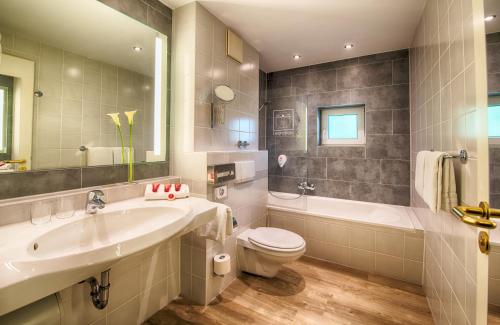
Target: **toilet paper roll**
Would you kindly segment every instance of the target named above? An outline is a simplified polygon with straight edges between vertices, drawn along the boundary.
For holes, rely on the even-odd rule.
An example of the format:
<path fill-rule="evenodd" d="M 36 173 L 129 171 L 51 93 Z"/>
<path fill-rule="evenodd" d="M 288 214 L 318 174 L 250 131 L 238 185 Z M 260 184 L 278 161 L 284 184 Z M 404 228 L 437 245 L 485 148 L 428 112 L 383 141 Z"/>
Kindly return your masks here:
<path fill-rule="evenodd" d="M 231 269 L 230 259 L 230 255 L 228 254 L 219 254 L 215 256 L 214 257 L 214 273 L 218 275 L 224 275 L 229 273 Z"/>

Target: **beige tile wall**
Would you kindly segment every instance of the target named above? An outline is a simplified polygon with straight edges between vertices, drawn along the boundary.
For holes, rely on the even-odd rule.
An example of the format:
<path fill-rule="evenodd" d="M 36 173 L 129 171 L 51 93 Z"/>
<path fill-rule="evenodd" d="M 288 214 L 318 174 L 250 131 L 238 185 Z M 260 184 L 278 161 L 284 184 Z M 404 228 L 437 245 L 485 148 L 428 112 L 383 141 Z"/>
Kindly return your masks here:
<path fill-rule="evenodd" d="M 261 226 L 266 226 L 266 214 L 268 179 L 267 174 L 267 151 L 248 151 L 244 152 L 207 152 L 207 161 L 208 165 L 227 163 L 242 160 L 254 160 L 256 164 L 256 176 L 255 180 L 239 184 L 232 182 L 227 183 L 228 189 L 228 198 L 217 202 L 223 203 L 232 208 L 233 214 L 239 225 L 232 235 L 222 244 L 197 236 L 195 232 L 183 236 L 181 243 L 181 291 L 183 296 L 199 304 L 208 304 L 234 280 L 238 273 L 236 257 L 236 238 L 244 230 Z M 216 276 L 213 272 L 213 265 L 212 260 L 214 256 L 221 253 L 227 253 L 231 255 L 231 273 L 223 277 Z M 205 185 L 208 199 L 214 201 L 214 186 L 206 186 L 206 180 Z"/>
<path fill-rule="evenodd" d="M 201 4 L 197 3 L 196 12 L 195 69 L 194 146 L 196 151 L 203 151 L 236 150 L 238 140 L 250 142 L 249 150 L 258 150 L 257 130 L 258 118 L 259 53 L 246 42 L 243 42 L 243 60 L 241 64 L 226 56 L 225 49 L 225 35 L 227 26 L 206 10 Z M 214 130 L 210 128 L 210 102 L 219 103 L 213 94 L 213 90 L 217 85 L 229 85 L 236 93 L 235 100 L 225 106 L 225 124 L 216 126 Z"/>
<path fill-rule="evenodd" d="M 387 227 L 363 225 L 357 223 L 318 217 L 297 213 L 285 212 L 269 208 L 268 213 L 269 226 L 286 229 L 297 233 L 305 238 L 307 246 L 306 256 L 313 257 L 367 272 L 381 275 L 416 284 L 422 284 L 424 235 L 422 230 L 406 231 Z"/>
<path fill-rule="evenodd" d="M 35 98 L 34 104 L 33 145 L 33 169 L 64 167 L 78 167 L 83 165 L 82 154 L 78 149 L 82 144 L 88 147 L 105 146 L 121 146 L 114 126 L 106 113 L 121 112 L 122 123 L 126 123 L 126 118 L 122 112 L 137 109 L 139 113 L 135 116 L 134 134 L 133 138 L 136 161 L 145 161 L 145 150 L 153 150 L 153 129 L 146 126 L 153 126 L 153 91 L 154 81 L 152 77 L 105 63 L 96 61 L 70 52 L 41 43 L 34 39 L 0 28 L 4 53 L 35 61 L 35 89 L 44 92 L 43 98 Z M 128 130 L 123 130 L 125 139 L 128 143 Z"/>
<path fill-rule="evenodd" d="M 112 267 L 110 274 L 110 280 L 111 286 L 108 306 L 102 310 L 98 310 L 93 306 L 89 296 L 89 287 L 87 283 L 77 284 L 63 290 L 59 293 L 62 309 L 62 324 L 82 325 L 93 324 L 117 324 L 124 325 L 129 324 L 133 325 L 142 323 L 179 295 L 180 291 L 180 274 L 179 269 L 180 237 L 162 243 L 143 252 L 127 257 Z M 100 274 L 95 274 L 96 278 L 100 280 Z"/>
<path fill-rule="evenodd" d="M 244 62 L 240 64 L 225 56 L 225 25 L 217 19 L 198 3 L 194 2 L 174 10 L 174 22 L 173 107 L 171 128 L 173 167 L 172 173 L 181 177 L 183 182 L 189 184 L 193 194 L 212 199 L 213 188 L 207 185 L 207 165 L 244 160 L 256 160 L 257 177 L 254 181 L 241 184 L 229 183 L 228 199 L 223 202 L 232 208 L 240 225 L 238 230 L 222 245 L 199 237 L 192 233 L 183 237 L 181 248 L 181 284 L 183 296 L 200 304 L 207 304 L 236 277 L 236 236 L 243 230 L 265 224 L 267 197 L 267 151 L 257 151 L 258 107 L 258 79 L 259 57 L 256 51 L 244 41 Z M 213 99 L 213 88 L 220 84 L 226 84 L 235 90 L 236 98 L 232 103 L 225 106 L 225 124 L 212 129 L 210 127 L 210 104 Z M 223 278 L 214 276 L 212 270 L 212 256 L 222 252 L 228 253 L 233 257 L 231 273 Z M 236 145 L 238 140 L 250 141 L 250 146 L 245 150 L 239 151 Z"/>
<path fill-rule="evenodd" d="M 482 1 L 468 0 L 428 0 L 416 32 L 410 54 L 410 70 L 412 179 L 414 178 L 415 158 L 418 151 L 434 149 L 440 151 L 456 152 L 465 147 L 471 157 L 465 166 L 455 161 L 459 197 L 462 204 L 476 205 L 481 194 L 485 190 L 475 182 L 480 178 L 477 158 L 482 130 L 480 122 L 486 106 L 486 83 L 485 64 L 484 29 Z M 476 309 L 485 307 L 476 305 L 476 301 L 481 301 L 481 297 L 476 297 L 476 263 L 479 253 L 476 242 L 476 230 L 455 219 L 451 214 L 443 212 L 435 214 L 430 211 L 416 193 L 412 189 L 412 205 L 425 230 L 425 256 L 424 285 L 429 304 L 436 324 L 476 324 Z"/>

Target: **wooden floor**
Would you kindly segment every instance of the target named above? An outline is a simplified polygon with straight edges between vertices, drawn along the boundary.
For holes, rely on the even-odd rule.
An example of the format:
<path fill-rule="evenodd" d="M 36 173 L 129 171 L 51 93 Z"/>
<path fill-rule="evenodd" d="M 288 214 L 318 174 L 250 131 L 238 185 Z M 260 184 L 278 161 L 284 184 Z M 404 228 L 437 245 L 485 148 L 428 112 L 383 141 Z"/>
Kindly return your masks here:
<path fill-rule="evenodd" d="M 490 305 L 488 311 L 488 325 L 500 325 L 500 309 L 498 306 Z"/>
<path fill-rule="evenodd" d="M 433 324 L 431 314 L 421 288 L 413 285 L 376 276 L 307 258 L 289 264 L 280 271 L 276 278 L 268 279 L 246 274 L 232 283 L 213 303 L 206 307 L 191 305 L 181 299 L 174 301 L 147 321 L 146 325 L 175 324 L 274 324 L 423 324 Z"/>

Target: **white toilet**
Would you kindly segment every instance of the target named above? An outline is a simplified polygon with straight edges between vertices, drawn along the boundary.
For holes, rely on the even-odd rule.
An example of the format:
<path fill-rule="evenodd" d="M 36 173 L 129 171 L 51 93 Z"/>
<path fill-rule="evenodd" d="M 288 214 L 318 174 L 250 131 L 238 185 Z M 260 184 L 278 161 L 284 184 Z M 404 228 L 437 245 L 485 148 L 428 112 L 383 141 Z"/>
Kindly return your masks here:
<path fill-rule="evenodd" d="M 278 272 L 283 264 L 294 261 L 301 257 L 304 253 L 306 248 L 305 240 L 299 235 L 290 231 L 282 229 L 269 227 L 261 227 L 254 229 L 249 229 L 241 233 L 237 238 L 237 255 L 239 267 L 243 271 L 269 278 L 274 277 Z"/>

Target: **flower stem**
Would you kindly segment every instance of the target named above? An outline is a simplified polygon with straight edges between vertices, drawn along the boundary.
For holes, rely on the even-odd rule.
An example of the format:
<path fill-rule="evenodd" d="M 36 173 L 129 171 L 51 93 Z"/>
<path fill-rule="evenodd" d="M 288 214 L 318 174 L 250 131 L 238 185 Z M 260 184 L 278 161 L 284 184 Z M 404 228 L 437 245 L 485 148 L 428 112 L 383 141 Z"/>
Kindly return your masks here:
<path fill-rule="evenodd" d="M 124 164 L 125 162 L 125 156 L 124 141 L 123 134 L 121 130 L 121 127 L 117 125 L 117 127 L 116 125 L 120 137 L 121 145 L 122 148 L 121 153 L 121 164 Z"/>
<path fill-rule="evenodd" d="M 134 177 L 133 166 L 134 165 L 133 158 L 133 124 L 129 124 L 129 159 L 128 164 L 129 162 L 128 175 L 128 182 L 132 182 L 134 181 Z"/>

